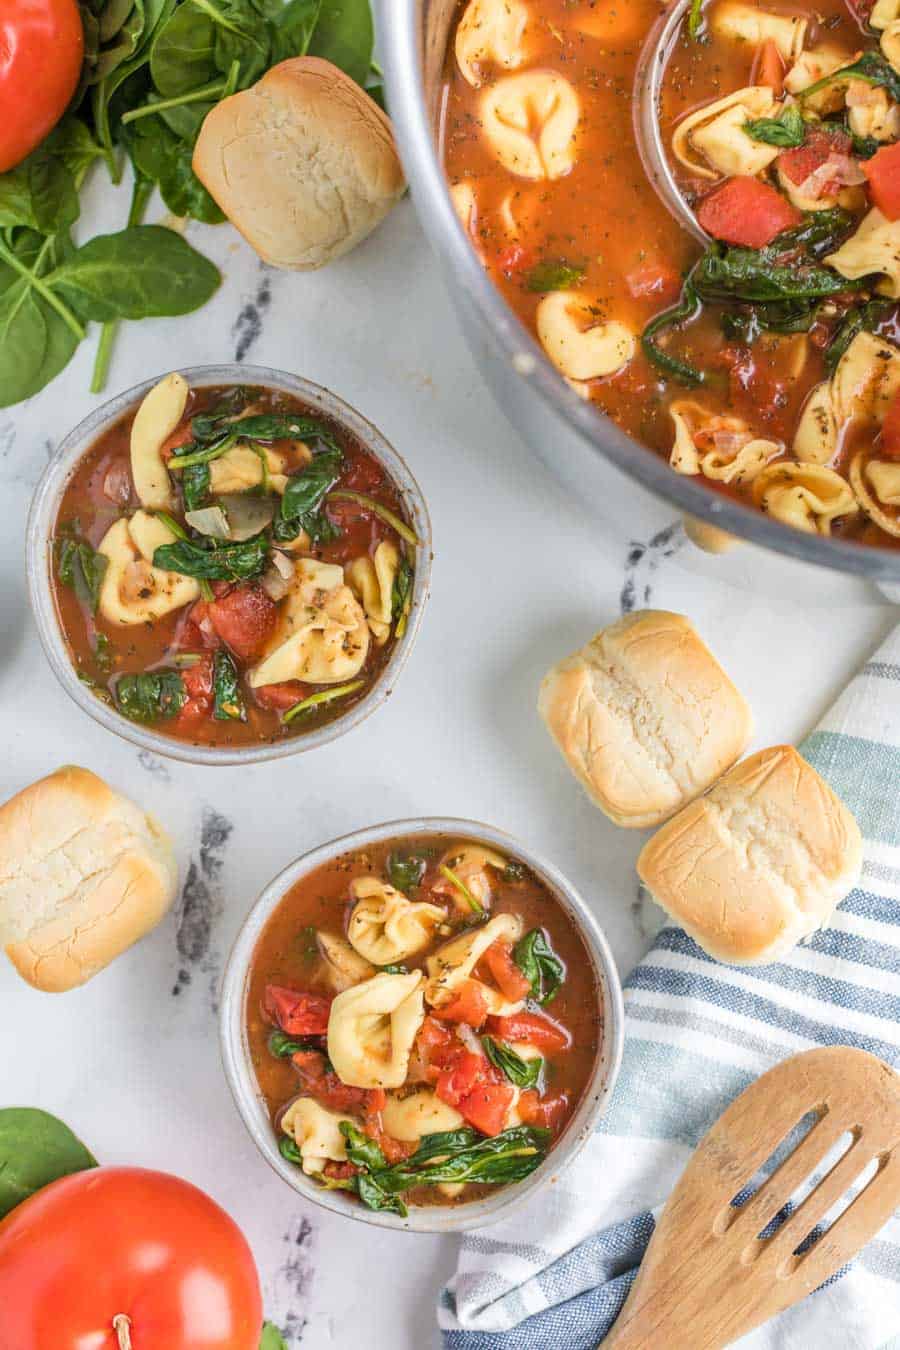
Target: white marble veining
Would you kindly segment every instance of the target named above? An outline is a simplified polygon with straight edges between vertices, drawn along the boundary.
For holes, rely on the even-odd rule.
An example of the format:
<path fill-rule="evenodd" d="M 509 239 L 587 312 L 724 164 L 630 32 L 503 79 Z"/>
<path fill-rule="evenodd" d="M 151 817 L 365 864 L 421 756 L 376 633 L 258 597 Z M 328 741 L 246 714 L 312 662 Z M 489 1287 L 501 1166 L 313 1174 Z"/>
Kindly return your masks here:
<path fill-rule="evenodd" d="M 407 200 L 365 247 L 323 272 L 298 276 L 266 270 L 229 228 L 192 227 L 188 237 L 223 266 L 224 284 L 210 306 L 186 319 L 127 325 L 118 339 L 107 394 L 175 366 L 240 359 L 290 369 L 329 386 L 371 418 L 409 461 L 431 504 L 435 542 L 434 588 L 419 642 L 394 698 L 354 734 L 310 755 L 248 769 L 202 769 L 150 757 L 102 730 L 70 704 L 44 663 L 24 594 L 22 534 L 29 496 L 53 444 L 98 401 L 87 393 L 93 351 L 86 342 L 64 374 L 30 403 L 0 413 L 0 480 L 4 501 L 0 549 L 0 699 L 3 722 L 0 798 L 67 760 L 88 765 L 159 815 L 176 838 L 182 873 L 182 901 L 156 932 L 85 988 L 56 998 L 30 990 L 0 963 L 0 1100 L 41 1106 L 66 1118 L 103 1162 L 142 1164 L 178 1172 L 206 1188 L 234 1214 L 255 1248 L 269 1316 L 307 1350 L 371 1346 L 423 1350 L 436 1344 L 433 1303 L 454 1259 L 454 1239 L 386 1233 L 324 1213 L 287 1192 L 254 1151 L 232 1106 L 219 1066 L 215 1001 L 222 964 L 242 917 L 264 883 L 296 855 L 321 841 L 380 819 L 430 812 L 482 818 L 536 843 L 560 865 L 593 904 L 624 973 L 641 953 L 653 918 L 639 909 L 633 863 L 644 834 L 617 830 L 590 805 L 561 764 L 533 711 L 537 685 L 546 667 L 626 607 L 650 604 L 689 612 L 756 708 L 758 745 L 801 736 L 892 621 L 893 611 L 861 584 L 851 607 L 845 586 L 822 573 L 820 604 L 732 589 L 716 578 L 716 562 L 691 556 L 677 526 L 651 539 L 639 512 L 614 524 L 588 520 L 533 460 L 489 398 L 455 328 L 430 255 Z M 88 218 L 114 229 L 127 207 L 106 192 Z"/>

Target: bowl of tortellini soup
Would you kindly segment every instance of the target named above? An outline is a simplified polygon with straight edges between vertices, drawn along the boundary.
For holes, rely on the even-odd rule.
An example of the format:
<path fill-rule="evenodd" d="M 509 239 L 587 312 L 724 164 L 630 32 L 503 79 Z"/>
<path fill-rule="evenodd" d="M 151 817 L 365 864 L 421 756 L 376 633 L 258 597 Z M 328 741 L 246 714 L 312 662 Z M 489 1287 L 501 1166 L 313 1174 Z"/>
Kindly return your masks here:
<path fill-rule="evenodd" d="M 415 819 L 378 825 L 319 847 L 290 865 L 263 891 L 239 935 L 224 974 L 220 1027 L 225 1070 L 239 1113 L 263 1156 L 291 1188 L 329 1209 L 366 1222 L 415 1231 L 452 1231 L 486 1224 L 557 1175 L 589 1138 L 611 1095 L 621 1056 L 623 1015 L 620 985 L 606 941 L 583 900 L 554 866 L 499 830 L 462 819 Z"/>
<path fill-rule="evenodd" d="M 417 206 L 474 350 L 506 411 L 549 466 L 600 516 L 642 519 L 637 483 L 683 510 L 696 543 L 724 552 L 737 536 L 813 563 L 884 579 L 900 579 L 900 0 L 678 0 L 667 8 L 650 0 L 398 0 L 382 30 L 390 106 Z"/>
<path fill-rule="evenodd" d="M 152 752 L 199 763 L 255 762 L 314 748 L 353 728 L 389 696 L 415 639 L 430 580 L 431 538 L 427 506 L 409 468 L 374 426 L 327 390 L 291 374 L 244 365 L 175 370 L 130 390 L 89 416 L 59 447 L 37 488 L 28 525 L 28 580 L 39 632 L 53 670 L 70 696 L 99 723 Z"/>

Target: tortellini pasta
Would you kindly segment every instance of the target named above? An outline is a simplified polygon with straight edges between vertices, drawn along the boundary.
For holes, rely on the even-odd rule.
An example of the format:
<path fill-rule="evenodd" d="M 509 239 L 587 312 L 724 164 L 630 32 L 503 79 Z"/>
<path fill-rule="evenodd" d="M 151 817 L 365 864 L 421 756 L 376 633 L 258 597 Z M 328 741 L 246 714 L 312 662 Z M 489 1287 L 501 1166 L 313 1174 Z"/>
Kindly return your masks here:
<path fill-rule="evenodd" d="M 474 235 L 474 228 L 477 212 L 477 199 L 472 183 L 466 179 L 450 186 L 449 191 L 452 202 L 457 215 L 463 227 L 470 235 Z"/>
<path fill-rule="evenodd" d="M 833 521 L 839 517 L 856 513 L 859 509 L 853 492 L 845 479 L 831 469 L 820 465 L 780 462 L 765 469 L 754 483 L 754 499 L 773 518 L 804 532 L 830 536 Z"/>
<path fill-rule="evenodd" d="M 167 468 L 161 453 L 163 445 L 175 430 L 183 416 L 189 392 L 188 382 L 179 373 L 173 372 L 162 379 L 146 394 L 134 417 L 130 439 L 130 463 L 135 492 L 144 507 L 154 510 L 173 510 L 175 501 Z"/>
<path fill-rule="evenodd" d="M 900 537 L 900 463 L 893 461 L 883 461 L 868 459 L 864 453 L 859 453 L 852 459 L 849 475 L 851 485 L 862 507 L 866 513 L 879 527 L 892 536 Z"/>
<path fill-rule="evenodd" d="M 295 565 L 295 578 L 280 610 L 277 627 L 262 661 L 247 675 L 252 688 L 295 680 L 314 684 L 331 684 L 354 678 L 364 666 L 369 647 L 370 633 L 364 612 L 344 579 L 343 567 L 308 558 L 301 558 Z"/>
<path fill-rule="evenodd" d="M 481 97 L 481 120 L 484 131 L 500 163 L 510 172 L 524 178 L 536 180 L 560 178 L 570 171 L 576 160 L 575 135 L 580 115 L 579 99 L 572 83 L 554 72 L 537 70 L 503 78 L 488 88 Z"/>
<path fill-rule="evenodd" d="M 421 1088 L 403 1097 L 390 1093 L 382 1113 L 382 1122 L 385 1132 L 393 1138 L 404 1142 L 415 1143 L 425 1135 L 461 1128 L 465 1122 L 461 1114 L 453 1107 L 439 1099 L 431 1088 Z"/>
<path fill-rule="evenodd" d="M 742 3 L 738 0 L 723 0 L 712 7 L 710 23 L 714 33 L 748 45 L 748 49 L 757 48 L 768 40 L 774 41 L 783 60 L 787 63 L 796 60 L 803 48 L 809 23 L 808 18 L 793 15 L 768 12 L 754 4 Z"/>
<path fill-rule="evenodd" d="M 110 622 L 122 626 L 146 624 L 197 600 L 200 595 L 199 583 L 192 578 L 152 566 L 154 553 L 158 547 L 175 542 L 175 534 L 158 518 L 139 509 L 130 519 L 121 518 L 110 527 L 97 549 L 108 561 L 99 592 L 99 612 Z"/>
<path fill-rule="evenodd" d="M 380 973 L 338 995 L 331 1005 L 327 1034 L 328 1057 L 341 1081 L 347 1085 L 370 1089 L 400 1087 L 406 1080 L 411 1049 L 424 1017 L 424 980 L 420 970 L 405 974 Z"/>
<path fill-rule="evenodd" d="M 784 450 L 781 443 L 754 437 L 741 419 L 711 413 L 701 405 L 687 400 L 681 400 L 670 405 L 670 414 L 675 425 L 675 438 L 669 464 L 676 472 L 686 475 L 702 475 L 712 480 L 735 484 L 752 482 L 770 460 Z M 696 442 L 702 429 L 707 448 L 701 449 Z"/>
<path fill-rule="evenodd" d="M 900 106 L 891 99 L 883 87 L 871 85 L 865 81 L 853 80 L 846 87 L 846 99 L 849 128 L 853 135 L 860 138 L 873 138 L 879 141 L 889 141 L 900 137 Z"/>
<path fill-rule="evenodd" d="M 348 938 L 356 952 L 377 966 L 396 964 L 422 950 L 431 940 L 436 926 L 446 919 L 446 912 L 439 906 L 424 902 L 413 902 L 393 887 L 373 877 L 355 879 L 350 888 L 351 895 L 355 902 L 348 925 Z"/>
<path fill-rule="evenodd" d="M 677 159 L 695 175 L 711 179 L 726 175 L 756 176 L 779 155 L 779 148 L 753 140 L 742 128 L 748 120 L 773 116 L 775 109 L 775 98 L 770 88 L 763 86 L 750 86 L 736 91 L 688 115 L 678 125 L 672 138 L 672 150 Z"/>
<path fill-rule="evenodd" d="M 491 909 L 493 886 L 491 872 L 503 873 L 508 860 L 498 853 L 480 845 L 468 845 L 443 856 L 441 860 L 442 865 L 449 868 L 484 910 Z M 461 913 L 470 914 L 470 907 L 467 900 L 448 877 L 441 875 L 432 888 L 435 893 L 449 897 Z"/>
<path fill-rule="evenodd" d="M 369 978 L 377 972 L 375 966 L 354 949 L 347 939 L 339 935 L 320 930 L 316 934 L 324 975 L 333 992 L 338 993 Z"/>
<path fill-rule="evenodd" d="M 894 299 L 900 299 L 900 219 L 891 222 L 876 208 L 872 208 L 865 217 L 855 232 L 837 251 L 826 258 L 825 262 L 846 278 L 853 280 L 872 274 L 881 274 L 883 279 L 877 285 L 878 291 Z"/>
<path fill-rule="evenodd" d="M 346 1141 L 339 1128 L 343 1121 L 354 1123 L 352 1117 L 338 1114 L 328 1110 L 310 1097 L 300 1097 L 289 1106 L 281 1120 L 281 1128 L 298 1146 L 302 1159 L 302 1170 L 310 1176 L 321 1173 L 327 1161 L 347 1161 Z"/>
<path fill-rule="evenodd" d="M 481 66 L 483 62 L 493 62 L 511 71 L 522 64 L 525 54 L 522 41 L 528 18 L 527 7 L 518 0 L 470 0 L 457 29 L 455 43 L 456 60 L 464 77 L 470 85 L 477 87 L 482 83 Z"/>
<path fill-rule="evenodd" d="M 617 373 L 631 361 L 636 351 L 635 335 L 623 323 L 613 320 L 599 321 L 586 296 L 566 291 L 558 291 L 545 296 L 537 306 L 536 325 L 539 338 L 550 360 L 565 377 L 573 381 L 585 381 Z"/>
<path fill-rule="evenodd" d="M 438 1008 L 452 1001 L 460 986 L 472 977 L 472 972 L 480 959 L 494 942 L 501 939 L 513 943 L 522 935 L 522 920 L 517 916 L 505 913 L 496 916 L 486 924 L 452 939 L 427 958 L 429 976 L 424 991 L 427 1002 Z M 500 992 L 477 980 L 489 1013 L 498 1016 L 508 1015 L 521 1009 L 523 1001 L 507 1001 Z"/>
<path fill-rule="evenodd" d="M 900 390 L 900 351 L 885 339 L 867 332 L 859 332 L 840 359 L 831 380 L 820 383 L 813 389 L 804 406 L 793 444 L 794 453 L 802 463 L 823 464 L 831 460 L 837 452 L 843 427 L 852 420 L 881 424 L 894 395 Z"/>
<path fill-rule="evenodd" d="M 392 619 L 393 587 L 399 569 L 400 555 L 398 548 L 393 542 L 385 540 L 378 544 L 373 557 L 361 556 L 350 563 L 346 570 L 346 580 L 365 610 L 369 627 L 377 645 L 382 646 L 389 639 Z"/>
<path fill-rule="evenodd" d="M 848 63 L 852 58 L 848 53 L 831 44 L 823 43 L 813 49 L 800 53 L 784 79 L 785 91 L 795 96 Z M 821 116 L 838 111 L 844 106 L 846 85 L 831 84 L 804 99 L 805 106 Z"/>
<path fill-rule="evenodd" d="M 813 464 L 826 464 L 834 455 L 837 448 L 839 429 L 832 394 L 831 381 L 824 381 L 813 388 L 805 402 L 793 441 L 793 452 L 800 462 Z"/>
<path fill-rule="evenodd" d="M 210 491 L 216 495 L 243 492 L 265 487 L 283 495 L 288 479 L 284 472 L 285 465 L 283 456 L 272 448 L 261 446 L 258 451 L 246 445 L 236 445 L 209 463 L 210 477 Z"/>

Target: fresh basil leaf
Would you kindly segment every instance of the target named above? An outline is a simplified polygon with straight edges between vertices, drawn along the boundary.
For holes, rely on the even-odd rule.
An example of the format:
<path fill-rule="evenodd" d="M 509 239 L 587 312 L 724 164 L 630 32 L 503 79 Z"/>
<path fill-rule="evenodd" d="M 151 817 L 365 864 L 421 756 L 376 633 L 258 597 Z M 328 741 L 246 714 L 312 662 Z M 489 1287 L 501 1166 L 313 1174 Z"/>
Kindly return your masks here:
<path fill-rule="evenodd" d="M 510 1046 L 504 1042 L 485 1035 L 482 1040 L 487 1057 L 495 1067 L 503 1073 L 510 1082 L 521 1088 L 532 1088 L 539 1082 L 543 1066 L 542 1056 L 525 1060 Z"/>
<path fill-rule="evenodd" d="M 240 687 L 240 681 L 237 669 L 231 656 L 221 648 L 214 654 L 213 667 L 214 719 L 222 721 L 246 721 L 247 715 Z"/>
<path fill-rule="evenodd" d="M 173 717 L 180 711 L 186 700 L 187 695 L 181 675 L 172 669 L 137 674 L 124 674 L 116 681 L 114 695 L 117 708 L 125 716 L 134 721 L 148 723 Z"/>
<path fill-rule="evenodd" d="M 565 964 L 554 951 L 543 928 L 534 928 L 524 935 L 513 948 L 513 958 L 530 984 L 532 997 L 543 1005 L 552 1001 L 567 977 Z"/>
<path fill-rule="evenodd" d="M 62 583 L 74 589 L 80 601 L 86 605 L 92 613 L 96 613 L 102 584 L 108 565 L 108 557 L 95 551 L 88 542 L 80 538 L 63 536 L 57 542 L 57 568 L 59 579 Z"/>
<path fill-rule="evenodd" d="M 386 867 L 387 875 L 391 886 L 409 896 L 413 895 L 420 884 L 427 865 L 427 856 L 420 852 L 402 852 L 394 851 L 388 857 Z"/>
<path fill-rule="evenodd" d="M 340 1121 L 339 1128 L 345 1139 L 348 1160 L 356 1166 L 370 1170 L 382 1169 L 387 1166 L 387 1161 L 380 1147 L 348 1120 Z"/>
<path fill-rule="evenodd" d="M 171 230 L 159 226 L 138 225 L 110 235 L 97 236 L 75 251 L 70 259 L 45 278 L 46 283 L 70 302 L 80 317 L 102 321 L 113 319 L 180 315 L 194 310 L 206 302 L 218 288 L 221 278 L 216 267 Z"/>
<path fill-rule="evenodd" d="M 825 366 L 829 376 L 833 374 L 840 359 L 860 332 L 876 332 L 884 321 L 893 315 L 900 316 L 900 307 L 896 301 L 885 298 L 875 298 L 863 305 L 847 311 L 825 351 Z"/>
<path fill-rule="evenodd" d="M 707 377 L 703 371 L 673 355 L 659 346 L 657 339 L 660 333 L 689 322 L 698 316 L 702 307 L 701 302 L 693 283 L 691 275 L 685 282 L 678 303 L 656 315 L 644 328 L 641 338 L 642 348 L 647 359 L 665 374 L 686 385 L 693 386 L 703 383 Z"/>
<path fill-rule="evenodd" d="M 36 1108 L 11 1107 L 0 1109 L 0 1219 L 32 1194 L 59 1178 L 97 1166 L 96 1159 L 64 1123 L 52 1115 Z"/>
<path fill-rule="evenodd" d="M 282 1334 L 276 1326 L 270 1322 L 266 1322 L 263 1327 L 259 1345 L 259 1350 L 290 1350 Z"/>
<path fill-rule="evenodd" d="M 251 579 L 261 574 L 267 562 L 269 543 L 267 535 L 262 533 L 248 540 L 207 548 L 193 542 L 180 540 L 170 545 L 162 545 L 155 550 L 153 564 L 165 570 L 178 572 L 198 579 L 236 581 Z"/>
<path fill-rule="evenodd" d="M 321 1049 L 319 1040 L 312 1037 L 293 1037 L 282 1031 L 278 1030 L 272 1032 L 268 1039 L 267 1046 L 270 1053 L 277 1058 L 288 1058 L 294 1054 Z"/>
<path fill-rule="evenodd" d="M 359 85 L 364 86 L 371 67 L 374 43 L 374 29 L 369 0 L 322 0 L 316 25 L 307 49 L 309 55 L 325 59 L 337 66 Z"/>
<path fill-rule="evenodd" d="M 190 466 L 183 471 L 180 479 L 185 511 L 194 511 L 202 508 L 208 500 L 210 488 L 210 470 L 207 462 Z"/>
<path fill-rule="evenodd" d="M 561 260 L 545 260 L 535 265 L 525 275 L 525 285 L 527 290 L 539 293 L 565 290 L 579 284 L 585 278 L 585 268 Z"/>
<path fill-rule="evenodd" d="M 758 142 L 782 148 L 796 148 L 803 144 L 806 134 L 806 127 L 798 105 L 792 104 L 785 108 L 779 117 L 754 119 L 744 123 L 743 130 L 752 139 Z"/>

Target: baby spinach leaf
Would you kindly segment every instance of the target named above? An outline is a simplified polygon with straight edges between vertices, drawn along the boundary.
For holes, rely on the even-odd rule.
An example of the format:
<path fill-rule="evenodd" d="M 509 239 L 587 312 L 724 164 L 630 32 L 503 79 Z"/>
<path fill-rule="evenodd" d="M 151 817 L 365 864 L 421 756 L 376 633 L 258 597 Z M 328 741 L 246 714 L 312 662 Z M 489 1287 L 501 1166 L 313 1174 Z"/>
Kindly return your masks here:
<path fill-rule="evenodd" d="M 208 499 L 210 487 L 210 471 L 207 463 L 199 463 L 184 469 L 181 476 L 181 484 L 185 511 L 193 511 L 201 508 Z"/>
<path fill-rule="evenodd" d="M 409 896 L 413 895 L 421 882 L 427 864 L 425 856 L 419 853 L 410 852 L 406 853 L 395 851 L 388 856 L 386 867 L 389 882 L 394 888 Z"/>
<path fill-rule="evenodd" d="M 116 318 L 138 318 L 184 314 L 204 304 L 218 288 L 221 278 L 217 268 L 172 231 L 159 226 L 140 225 L 112 234 L 93 238 L 46 278 L 47 285 L 67 300 L 81 317 L 103 321 Z"/>
<path fill-rule="evenodd" d="M 585 268 L 561 260 L 546 260 L 536 264 L 525 275 L 525 285 L 527 290 L 538 293 L 565 290 L 580 283 L 585 277 Z"/>
<path fill-rule="evenodd" d="M 169 471 L 179 473 L 200 466 L 208 466 L 209 463 L 225 454 L 236 443 L 237 437 L 233 432 L 227 431 L 217 441 L 211 442 L 198 449 L 194 444 L 181 447 L 183 453 L 172 456 L 169 466 Z"/>
<path fill-rule="evenodd" d="M 155 87 L 163 96 L 175 96 L 210 82 L 217 72 L 215 61 L 215 26 L 210 15 L 189 0 L 184 0 L 160 28 L 154 40 L 150 57 L 150 72 Z"/>
<path fill-rule="evenodd" d="M 851 136 L 853 154 L 860 159 L 866 160 L 872 158 L 882 146 L 882 142 L 871 136 L 862 137 L 850 132 Z"/>
<path fill-rule="evenodd" d="M 704 19 L 703 12 L 703 6 L 704 0 L 691 0 L 690 10 L 688 14 L 687 25 L 689 37 L 693 41 L 699 40 Z"/>
<path fill-rule="evenodd" d="M 349 1121 L 340 1121 L 339 1128 L 345 1139 L 348 1160 L 357 1166 L 372 1170 L 387 1167 L 387 1161 L 381 1149 L 376 1142 L 367 1136 Z"/>
<path fill-rule="evenodd" d="M 860 332 L 876 332 L 884 321 L 894 313 L 900 314 L 897 302 L 886 298 L 875 298 L 863 305 L 847 311 L 840 325 L 831 340 L 825 352 L 825 366 L 829 375 L 833 374 L 840 359 Z"/>
<path fill-rule="evenodd" d="M 308 47 L 308 54 L 328 60 L 341 69 L 360 86 L 364 86 L 371 66 L 374 43 L 374 29 L 369 0 L 321 0 L 318 19 Z"/>
<path fill-rule="evenodd" d="M 503 1073 L 510 1082 L 521 1088 L 532 1088 L 539 1082 L 544 1061 L 540 1056 L 525 1060 L 507 1043 L 485 1035 L 481 1040 L 487 1056 L 493 1065 Z"/>
<path fill-rule="evenodd" d="M 476 1143 L 457 1148 L 442 1148 L 436 1154 L 433 1147 L 423 1159 L 421 1149 L 408 1160 L 389 1168 L 376 1170 L 369 1175 L 380 1192 L 389 1195 L 397 1195 L 417 1185 L 427 1184 L 468 1182 L 501 1185 L 522 1180 L 538 1167 L 546 1154 L 549 1131 L 526 1126 L 516 1126 L 492 1138 L 482 1138 Z M 367 1202 L 360 1187 L 360 1197 Z"/>
<path fill-rule="evenodd" d="M 321 510 L 326 495 L 338 480 L 343 466 L 343 454 L 338 446 L 332 445 L 314 454 L 312 461 L 298 473 L 289 478 L 281 503 L 281 516 L 283 520 L 295 522 L 312 534 L 316 527 L 315 518 Z M 244 419 L 251 422 L 256 419 Z"/>
<path fill-rule="evenodd" d="M 270 1322 L 266 1322 L 263 1326 L 259 1346 L 259 1350 L 289 1350 L 287 1343 L 278 1328 Z"/>
<path fill-rule="evenodd" d="M 697 317 L 702 306 L 690 275 L 685 282 L 680 299 L 677 304 L 656 315 L 646 326 L 641 337 L 642 348 L 647 359 L 665 374 L 684 384 L 691 386 L 703 383 L 707 376 L 703 371 L 673 355 L 659 346 L 657 338 L 660 333 L 688 322 Z"/>
<path fill-rule="evenodd" d="M 439 870 L 444 878 L 449 881 L 454 888 L 466 902 L 472 912 L 479 918 L 484 916 L 484 908 L 459 875 L 447 865 L 443 863 L 439 865 Z"/>
<path fill-rule="evenodd" d="M 320 15 L 321 0 L 290 0 L 280 12 L 272 15 L 271 57 L 273 64 L 292 57 L 306 55 Z"/>
<path fill-rule="evenodd" d="M 178 572 L 198 579 L 236 581 L 251 579 L 263 572 L 267 559 L 269 543 L 266 533 L 262 533 L 246 541 L 224 544 L 209 548 L 190 541 L 179 540 L 172 544 L 162 545 L 155 550 L 153 564 L 165 570 Z"/>
<path fill-rule="evenodd" d="M 402 1217 L 406 1217 L 409 1213 L 407 1207 L 399 1194 L 385 1192 L 373 1174 L 364 1172 L 355 1177 L 357 1193 L 364 1204 L 370 1209 L 395 1213 Z"/>
<path fill-rule="evenodd" d="M 292 1037 L 280 1030 L 275 1030 L 269 1037 L 267 1044 L 270 1053 L 276 1058 L 287 1058 L 296 1053 L 301 1053 L 311 1050 L 320 1050 L 320 1045 L 316 1038 L 310 1037 Z"/>
<path fill-rule="evenodd" d="M 52 1115 L 36 1108 L 11 1107 L 0 1109 L 0 1219 L 32 1194 L 59 1178 L 97 1166 L 96 1159 L 64 1123 Z"/>
<path fill-rule="evenodd" d="M 342 699 L 363 688 L 366 682 L 364 677 L 341 685 L 334 685 L 307 696 L 282 713 L 282 724 L 288 725 L 298 718 L 306 719 L 312 715 L 318 708 Z"/>
<path fill-rule="evenodd" d="M 758 142 L 782 148 L 793 148 L 801 146 L 805 140 L 806 130 L 804 121 L 798 105 L 790 104 L 777 118 L 763 118 L 750 120 L 744 123 L 743 129 L 750 138 Z"/>
<path fill-rule="evenodd" d="M 797 96 L 802 101 L 809 99 L 812 95 L 835 83 L 847 83 L 852 80 L 859 80 L 874 86 L 884 87 L 895 102 L 900 102 L 900 75 L 880 52 L 870 50 L 865 52 L 855 61 L 827 75 L 801 91 Z"/>
<path fill-rule="evenodd" d="M 113 651 L 111 643 L 105 633 L 97 631 L 94 639 L 93 650 L 94 660 L 97 668 L 104 672 L 109 672 L 112 666 L 113 658 Z"/>
<path fill-rule="evenodd" d="M 183 216 L 190 215 L 208 224 L 221 223 L 225 216 L 194 173 L 192 168 L 193 140 L 183 140 L 156 116 L 136 122 L 123 129 L 136 168 L 158 185 L 165 203 L 174 214 Z"/>
<path fill-rule="evenodd" d="M 130 720 L 148 723 L 173 717 L 180 711 L 186 700 L 186 692 L 181 675 L 175 670 L 161 670 L 139 674 L 124 674 L 116 681 L 114 695 L 117 709 Z"/>
<path fill-rule="evenodd" d="M 292 1137 L 285 1135 L 279 1139 L 278 1145 L 279 1151 L 285 1159 L 302 1167 L 303 1160 L 300 1148 Z"/>
<path fill-rule="evenodd" d="M 238 419 L 230 424 L 240 439 L 268 442 L 280 439 L 303 440 L 307 439 L 321 441 L 330 452 L 341 455 L 340 448 L 326 425 L 318 419 L 294 414 L 254 414 Z"/>
<path fill-rule="evenodd" d="M 73 588 L 81 601 L 87 605 L 93 614 L 97 611 L 101 587 L 108 565 L 108 557 L 95 551 L 88 542 L 80 538 L 62 536 L 57 542 L 57 574 L 62 583 Z"/>
<path fill-rule="evenodd" d="M 531 985 L 531 996 L 543 1005 L 551 1001 L 565 981 L 566 966 L 553 949 L 543 928 L 535 928 L 526 933 L 515 946 L 513 952 L 514 960 Z"/>
<path fill-rule="evenodd" d="M 508 860 L 502 874 L 502 881 L 509 883 L 515 883 L 523 881 L 527 875 L 527 869 L 524 864 L 514 860 Z"/>
<path fill-rule="evenodd" d="M 475 1130 L 469 1127 L 462 1127 L 456 1130 L 435 1132 L 424 1136 L 415 1154 L 409 1159 L 409 1163 L 422 1166 L 443 1155 L 470 1148 L 477 1144 L 482 1136 Z"/>
<path fill-rule="evenodd" d="M 240 682 L 236 666 L 230 655 L 222 649 L 218 649 L 215 654 L 213 664 L 214 719 L 222 721 L 246 721 L 247 715 L 240 687 Z"/>

